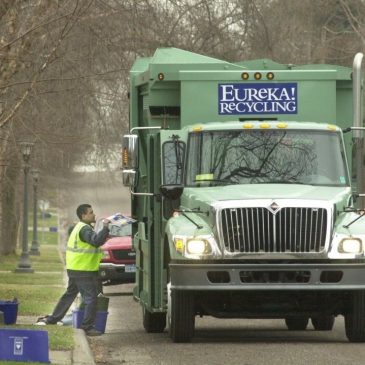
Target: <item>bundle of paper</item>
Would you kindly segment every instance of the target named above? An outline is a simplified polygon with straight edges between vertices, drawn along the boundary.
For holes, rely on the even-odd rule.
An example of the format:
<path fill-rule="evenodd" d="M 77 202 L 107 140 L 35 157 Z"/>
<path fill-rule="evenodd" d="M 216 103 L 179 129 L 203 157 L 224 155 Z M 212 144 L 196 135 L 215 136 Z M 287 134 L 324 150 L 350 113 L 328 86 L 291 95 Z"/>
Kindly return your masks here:
<path fill-rule="evenodd" d="M 117 213 L 106 218 L 111 221 L 111 224 L 121 226 L 129 224 L 136 222 L 136 220 L 135 220 L 130 217 L 126 216 L 121 213 Z"/>

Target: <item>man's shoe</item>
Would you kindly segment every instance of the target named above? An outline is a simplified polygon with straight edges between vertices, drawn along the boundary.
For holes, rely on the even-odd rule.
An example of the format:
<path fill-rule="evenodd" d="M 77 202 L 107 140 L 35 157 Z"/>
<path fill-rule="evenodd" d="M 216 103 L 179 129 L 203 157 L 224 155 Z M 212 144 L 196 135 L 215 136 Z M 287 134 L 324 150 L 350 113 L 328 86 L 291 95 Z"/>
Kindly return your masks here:
<path fill-rule="evenodd" d="M 48 316 L 40 317 L 38 318 L 35 324 L 36 325 L 52 325 L 57 324 L 54 322 L 50 321 L 50 316 L 46 315 Z M 58 321 L 57 323 L 58 324 Z"/>
<path fill-rule="evenodd" d="M 96 328 L 92 328 L 90 329 L 85 331 L 86 335 L 89 336 L 101 336 L 103 333 L 102 332 L 95 329 Z"/>
<path fill-rule="evenodd" d="M 42 319 L 38 319 L 35 324 L 36 325 L 47 325 L 47 324 L 46 320 Z"/>

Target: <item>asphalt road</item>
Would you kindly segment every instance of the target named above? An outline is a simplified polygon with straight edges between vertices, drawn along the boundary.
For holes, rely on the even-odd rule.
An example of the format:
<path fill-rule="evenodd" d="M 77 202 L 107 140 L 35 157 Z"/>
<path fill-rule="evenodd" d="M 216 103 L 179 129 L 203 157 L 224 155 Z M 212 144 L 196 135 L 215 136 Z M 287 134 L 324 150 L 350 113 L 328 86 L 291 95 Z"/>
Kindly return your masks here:
<path fill-rule="evenodd" d="M 365 344 L 352 344 L 347 341 L 344 331 L 343 317 L 337 317 L 333 332 L 315 332 L 310 324 L 306 331 L 288 331 L 283 320 L 229 320 L 206 317 L 196 319 L 196 331 L 192 342 L 188 344 L 178 344 L 172 343 L 166 331 L 160 334 L 147 334 L 143 329 L 141 307 L 133 300 L 132 293 L 133 284 L 105 287 L 105 293 L 111 297 L 106 332 L 103 336 L 89 339 L 97 363 L 112 365 L 122 364 L 175 365 L 206 365 L 238 364 L 243 365 L 360 365 L 365 364 Z M 129 213 L 129 191 L 121 183 L 113 182 L 103 176 L 93 177 L 86 175 L 71 184 L 64 193 L 65 214 L 71 222 L 76 219 L 75 210 L 77 205 L 84 202 L 89 202 L 98 216 L 108 215 L 120 211 Z"/>
<path fill-rule="evenodd" d="M 153 365 L 218 365 L 227 364 L 232 365 L 327 365 L 360 365 L 365 363 L 365 344 L 354 344 L 347 341 L 344 331 L 343 317 L 336 318 L 334 330 L 329 332 L 314 331 L 311 325 L 304 331 L 288 331 L 283 320 L 250 320 L 242 319 L 234 320 L 216 319 L 211 317 L 197 318 L 195 336 L 190 344 L 176 344 L 171 341 L 167 332 L 159 334 L 149 334 L 145 332 L 142 323 L 142 315 L 140 305 L 133 300 L 132 293 L 133 284 L 123 285 L 106 287 L 104 291 L 110 298 L 109 311 L 106 332 L 103 336 L 90 339 L 91 346 L 97 362 L 110 365 L 124 364 Z"/>

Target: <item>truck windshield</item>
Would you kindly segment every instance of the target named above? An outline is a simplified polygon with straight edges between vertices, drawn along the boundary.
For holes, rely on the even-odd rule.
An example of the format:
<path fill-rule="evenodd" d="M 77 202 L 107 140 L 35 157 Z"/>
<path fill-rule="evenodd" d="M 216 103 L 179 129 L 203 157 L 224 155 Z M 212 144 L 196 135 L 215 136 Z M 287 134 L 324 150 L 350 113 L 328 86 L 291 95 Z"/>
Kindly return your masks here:
<path fill-rule="evenodd" d="M 186 186 L 211 186 L 237 184 L 275 183 L 320 185 L 329 186 L 344 186 L 349 184 L 342 142 L 339 133 L 311 130 L 251 130 L 235 131 L 229 130 L 227 131 L 206 131 L 190 134 L 186 170 Z"/>

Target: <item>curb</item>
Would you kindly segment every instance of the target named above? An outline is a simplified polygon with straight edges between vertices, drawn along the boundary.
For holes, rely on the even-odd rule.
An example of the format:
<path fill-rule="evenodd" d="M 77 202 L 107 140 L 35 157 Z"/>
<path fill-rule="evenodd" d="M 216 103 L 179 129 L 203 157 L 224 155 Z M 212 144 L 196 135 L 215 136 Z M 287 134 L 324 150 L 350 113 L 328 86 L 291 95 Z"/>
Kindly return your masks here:
<path fill-rule="evenodd" d="M 72 352 L 72 364 L 75 365 L 95 365 L 95 363 L 94 358 L 84 331 L 81 329 L 74 328 L 74 333 L 75 347 L 73 351 Z"/>

